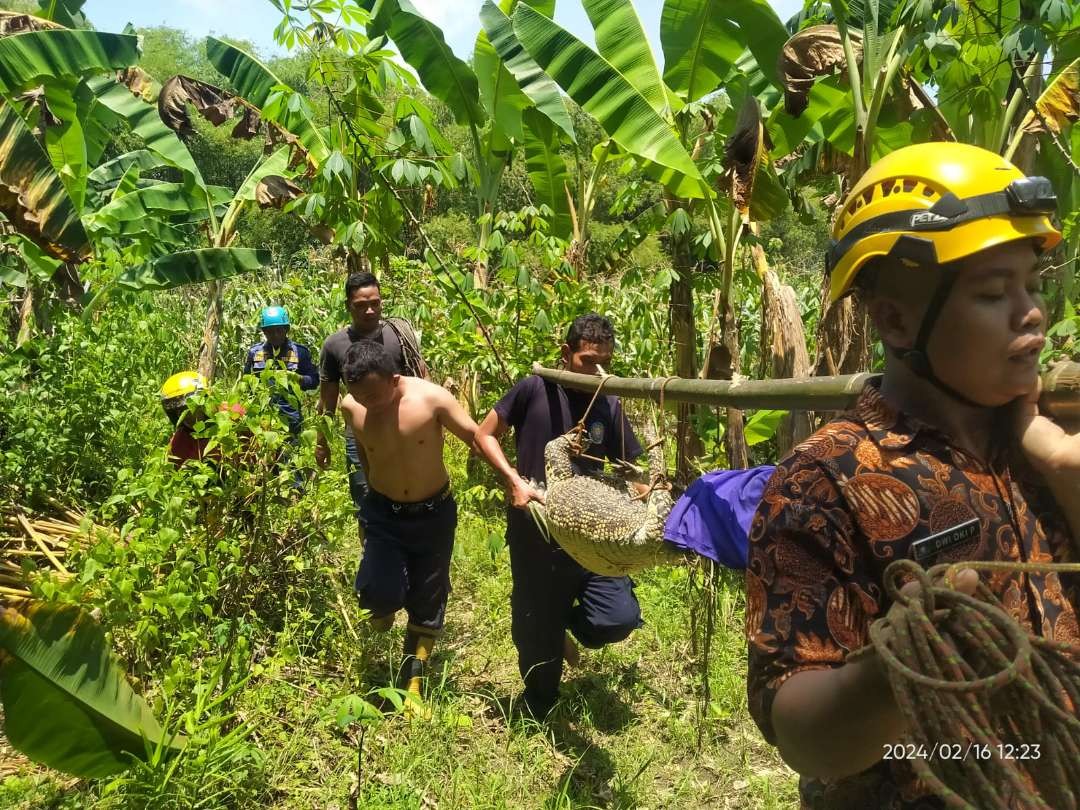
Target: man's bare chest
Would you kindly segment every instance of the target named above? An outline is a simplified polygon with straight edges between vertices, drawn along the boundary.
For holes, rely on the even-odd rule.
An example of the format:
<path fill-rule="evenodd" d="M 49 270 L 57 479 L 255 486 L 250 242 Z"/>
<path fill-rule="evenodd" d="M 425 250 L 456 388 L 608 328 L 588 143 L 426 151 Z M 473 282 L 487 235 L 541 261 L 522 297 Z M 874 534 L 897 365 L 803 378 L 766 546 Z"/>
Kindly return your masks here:
<path fill-rule="evenodd" d="M 411 453 L 441 446 L 442 428 L 429 410 L 420 406 L 403 403 L 396 410 L 383 414 L 366 414 L 360 429 L 361 441 L 369 457 L 378 456 L 390 461 L 399 453 Z"/>

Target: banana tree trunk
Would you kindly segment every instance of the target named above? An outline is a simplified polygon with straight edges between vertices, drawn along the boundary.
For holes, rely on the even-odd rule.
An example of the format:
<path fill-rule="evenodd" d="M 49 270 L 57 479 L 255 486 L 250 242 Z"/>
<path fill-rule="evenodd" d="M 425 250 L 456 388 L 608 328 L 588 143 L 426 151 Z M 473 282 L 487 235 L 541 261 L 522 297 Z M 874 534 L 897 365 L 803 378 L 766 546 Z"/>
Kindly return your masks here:
<path fill-rule="evenodd" d="M 694 378 L 697 374 L 697 333 L 695 321 L 692 280 L 693 261 L 690 252 L 689 240 L 683 237 L 673 239 L 673 264 L 677 274 L 670 287 L 670 312 L 672 336 L 675 347 L 675 375 L 684 378 Z M 690 404 L 680 403 L 677 409 L 677 432 L 676 477 L 680 483 L 688 483 L 692 479 L 691 460 L 702 453 L 702 445 L 693 428 L 693 408 Z"/>
<path fill-rule="evenodd" d="M 213 380 L 216 363 L 217 352 L 223 316 L 223 303 L 224 281 L 211 281 L 209 285 L 209 303 L 205 323 L 197 370 L 208 380 Z"/>
<path fill-rule="evenodd" d="M 1023 172 L 1028 175 L 1035 173 L 1038 150 L 1039 140 L 1037 135 L 1028 133 L 1023 136 L 1018 147 L 1011 157 L 1012 162 Z M 1044 88 L 1044 79 L 1038 67 L 1042 62 L 1036 61 L 1036 68 L 1029 77 L 1028 72 L 1015 71 L 1015 75 L 1019 76 L 1019 81 L 1024 82 L 1028 89 L 1027 97 L 1031 99 L 1038 99 Z M 1021 109 L 1028 109 L 1028 104 L 1022 104 Z M 1017 91 L 1023 93 L 1022 89 Z"/>
<path fill-rule="evenodd" d="M 19 348 L 31 338 L 34 322 L 34 287 L 32 281 L 28 279 L 24 294 L 19 311 L 15 342 L 15 347 Z"/>
<path fill-rule="evenodd" d="M 749 465 L 749 456 L 745 433 L 745 425 L 743 411 L 736 408 L 729 407 L 726 414 L 727 420 L 724 437 L 729 469 L 746 469 Z M 731 367 L 732 375 L 728 379 L 734 379 L 741 369 L 741 353 L 739 349 L 739 331 L 729 304 L 724 316 L 721 340 L 726 352 L 732 358 Z"/>
<path fill-rule="evenodd" d="M 812 372 L 815 376 L 846 374 L 869 370 L 872 356 L 872 342 L 869 319 L 864 306 L 860 304 L 850 295 L 835 303 L 829 304 L 830 278 L 826 275 L 822 281 L 820 316 L 817 327 L 816 338 L 817 350 Z M 841 205 L 844 197 L 861 176 L 865 169 L 857 158 L 849 166 L 837 205 Z M 856 148 L 856 157 L 861 150 Z"/>
<path fill-rule="evenodd" d="M 733 380 L 741 370 L 741 356 L 738 326 L 734 319 L 728 299 L 719 288 L 715 294 L 709 335 L 702 377 L 708 380 Z M 726 407 L 724 442 L 729 469 L 743 469 L 749 466 L 749 457 L 745 437 L 745 422 L 742 410 L 734 407 Z M 713 331 L 716 323 L 720 323 L 720 336 Z"/>
<path fill-rule="evenodd" d="M 818 376 L 851 374 L 870 369 L 872 345 L 869 320 L 864 307 L 857 304 L 849 297 L 830 305 L 828 301 L 828 284 L 827 279 L 822 294 L 823 317 L 819 321 L 817 332 L 817 351 L 814 363 L 813 373 Z"/>
<path fill-rule="evenodd" d="M 781 283 L 775 272 L 765 265 L 763 274 L 762 311 L 763 328 L 762 355 L 766 355 L 766 346 L 769 353 L 769 376 L 776 378 L 804 378 L 810 375 L 810 364 L 801 314 L 794 289 Z M 808 414 L 800 411 L 790 411 L 782 420 L 776 434 L 777 454 L 779 458 L 785 457 L 793 447 L 802 442 L 812 431 L 812 424 Z M 756 244 L 752 249 L 761 250 Z"/>

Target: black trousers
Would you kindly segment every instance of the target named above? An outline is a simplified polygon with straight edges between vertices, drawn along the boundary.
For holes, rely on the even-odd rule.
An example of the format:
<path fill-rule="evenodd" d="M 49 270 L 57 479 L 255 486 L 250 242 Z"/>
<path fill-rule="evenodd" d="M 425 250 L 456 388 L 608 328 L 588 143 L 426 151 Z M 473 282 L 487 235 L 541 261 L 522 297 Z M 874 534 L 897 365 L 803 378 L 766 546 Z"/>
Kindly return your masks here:
<path fill-rule="evenodd" d="M 437 635 L 443 627 L 446 605 L 450 589 L 450 566 L 457 520 L 456 504 L 451 496 L 419 504 L 396 504 L 370 488 L 363 503 L 364 550 L 355 581 L 355 588 L 362 607 L 370 611 L 374 620 L 391 615 L 404 608 L 407 612 L 410 629 L 429 635 Z"/>
<path fill-rule="evenodd" d="M 511 508 L 507 518 L 507 534 L 513 583 L 512 594 L 512 637 L 518 653 L 519 670 L 525 683 L 524 700 L 535 717 L 544 717 L 557 700 L 563 665 L 564 635 L 568 629 L 585 648 L 596 648 L 623 640 L 644 623 L 630 577 L 606 577 L 587 571 L 561 549 L 544 538 L 527 512 Z"/>

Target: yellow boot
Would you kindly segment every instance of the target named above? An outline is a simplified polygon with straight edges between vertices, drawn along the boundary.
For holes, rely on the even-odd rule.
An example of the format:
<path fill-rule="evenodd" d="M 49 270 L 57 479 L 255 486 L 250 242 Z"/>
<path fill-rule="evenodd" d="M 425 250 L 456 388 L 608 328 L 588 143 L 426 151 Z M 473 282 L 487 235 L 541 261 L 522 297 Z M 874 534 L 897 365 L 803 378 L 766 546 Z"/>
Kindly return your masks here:
<path fill-rule="evenodd" d="M 410 629 L 406 634 L 406 657 L 405 666 L 407 675 L 405 711 L 406 716 L 426 718 L 430 716 L 430 710 L 423 705 L 422 684 L 425 674 L 426 667 L 435 640 L 433 636 L 417 633 Z"/>

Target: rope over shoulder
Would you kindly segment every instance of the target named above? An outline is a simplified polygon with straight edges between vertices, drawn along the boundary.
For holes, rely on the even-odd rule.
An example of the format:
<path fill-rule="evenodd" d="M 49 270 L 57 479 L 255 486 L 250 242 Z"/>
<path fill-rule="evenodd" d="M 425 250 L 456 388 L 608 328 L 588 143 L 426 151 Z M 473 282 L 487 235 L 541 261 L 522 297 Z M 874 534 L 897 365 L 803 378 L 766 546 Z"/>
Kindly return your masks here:
<path fill-rule="evenodd" d="M 915 745 L 917 751 L 946 752 L 936 756 L 916 756 L 909 760 L 917 776 L 951 807 L 984 810 L 1009 810 L 1014 807 L 1077 810 L 1080 790 L 1080 646 L 1031 635 L 1012 618 L 983 581 L 973 597 L 952 588 L 958 570 L 1078 573 L 1080 563 L 965 562 L 935 566 L 927 572 L 910 560 L 896 560 L 885 570 L 884 587 L 893 603 L 886 615 L 870 625 L 870 644 L 847 657 L 853 661 L 876 652 L 908 727 L 904 742 Z M 921 585 L 917 594 L 903 593 L 900 588 L 912 577 Z"/>

